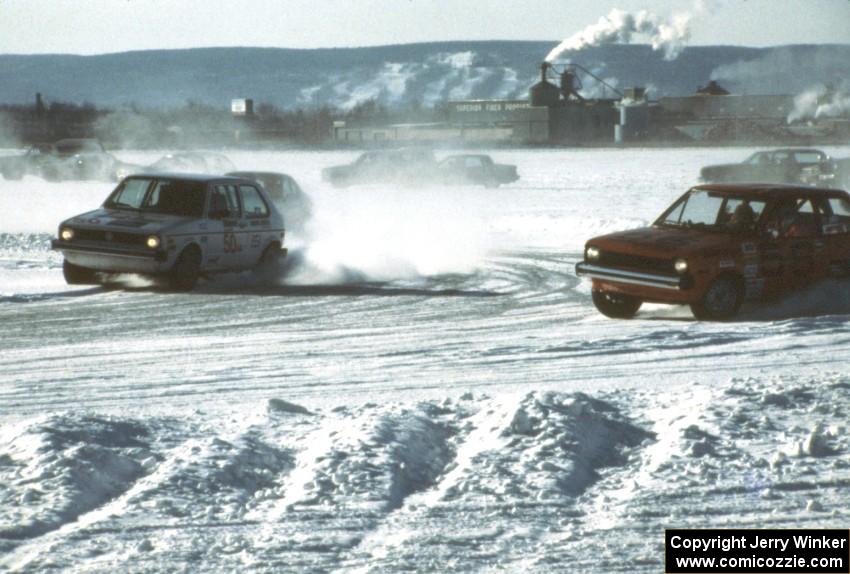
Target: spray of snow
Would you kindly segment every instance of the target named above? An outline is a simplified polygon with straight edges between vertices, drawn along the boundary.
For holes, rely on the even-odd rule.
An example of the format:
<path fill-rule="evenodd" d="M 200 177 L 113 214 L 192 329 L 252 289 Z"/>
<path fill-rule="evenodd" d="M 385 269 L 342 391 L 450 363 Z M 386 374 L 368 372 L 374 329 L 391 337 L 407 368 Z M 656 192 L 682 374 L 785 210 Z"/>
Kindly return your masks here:
<path fill-rule="evenodd" d="M 606 44 L 629 43 L 636 36 L 648 39 L 654 50 L 662 50 L 667 60 L 675 59 L 684 48 L 690 36 L 690 21 L 692 16 L 687 13 L 678 14 L 667 20 L 645 10 L 631 13 L 615 8 L 606 16 L 601 17 L 597 22 L 570 36 L 553 49 L 545 58 L 547 62 L 553 62 L 567 52 Z"/>
<path fill-rule="evenodd" d="M 468 216 L 478 210 L 476 199 L 459 199 L 453 194 L 456 190 L 439 188 L 419 189 L 393 189 L 380 186 L 369 186 L 353 196 L 350 191 L 332 192 L 317 198 L 317 208 L 309 244 L 301 251 L 294 251 L 290 258 L 290 267 L 284 275 L 287 284 L 342 284 L 416 278 L 438 274 L 470 272 L 482 262 L 487 252 L 484 223 Z"/>
<path fill-rule="evenodd" d="M 794 108 L 787 118 L 788 124 L 796 121 L 845 116 L 850 114 L 850 85 L 843 83 L 838 90 L 831 91 L 823 84 L 815 85 L 796 96 L 794 100 Z"/>

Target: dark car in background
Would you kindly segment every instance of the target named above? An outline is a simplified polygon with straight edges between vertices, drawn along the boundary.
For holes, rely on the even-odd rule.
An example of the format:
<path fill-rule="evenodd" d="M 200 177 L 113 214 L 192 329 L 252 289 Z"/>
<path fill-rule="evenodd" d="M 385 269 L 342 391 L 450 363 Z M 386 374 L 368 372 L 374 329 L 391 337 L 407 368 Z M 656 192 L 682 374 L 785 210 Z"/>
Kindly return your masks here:
<path fill-rule="evenodd" d="M 184 152 L 168 153 L 149 165 L 123 163 L 118 170 L 118 180 L 122 179 L 128 175 L 139 174 L 166 173 L 182 173 L 191 174 L 221 175 L 237 169 L 235 164 L 223 154 L 212 152 L 191 152 Z"/>
<path fill-rule="evenodd" d="M 196 173 L 215 175 L 220 175 L 237 169 L 233 162 L 223 154 L 212 152 L 180 152 L 167 154 L 143 170 L 147 172 Z"/>
<path fill-rule="evenodd" d="M 516 166 L 507 164 L 496 164 L 489 155 L 481 154 L 462 154 L 445 157 L 439 164 L 437 174 L 442 184 L 465 184 L 482 185 L 486 187 L 498 187 L 499 185 L 511 183 L 519 179 Z"/>
<path fill-rule="evenodd" d="M 42 167 L 55 153 L 55 149 L 52 143 L 36 143 L 27 148 L 23 155 L 0 157 L 0 175 L 7 180 L 20 180 L 26 175 L 35 175 L 40 177 L 42 173 Z"/>
<path fill-rule="evenodd" d="M 353 163 L 328 167 L 322 170 L 322 178 L 335 187 L 344 187 L 361 184 L 388 183 L 406 185 L 420 185 L 432 182 L 437 164 L 434 154 L 431 150 L 414 148 L 412 149 L 378 150 L 364 152 Z"/>
<path fill-rule="evenodd" d="M 121 175 L 121 169 L 125 164 L 106 151 L 101 142 L 96 139 L 86 138 L 61 139 L 53 144 L 53 153 L 46 158 L 41 167 L 41 176 L 49 181 L 84 180 L 105 181 L 117 181 Z"/>
<path fill-rule="evenodd" d="M 312 216 L 312 202 L 293 177 L 283 173 L 262 171 L 235 171 L 226 173 L 225 175 L 256 181 L 263 186 L 278 210 L 282 213 L 287 230 L 298 232 L 302 231 L 307 221 Z"/>
<path fill-rule="evenodd" d="M 42 143 L 31 145 L 23 155 L 0 158 L 0 172 L 6 180 L 18 180 L 27 175 L 34 175 L 49 181 L 84 180 L 107 181 L 116 181 L 122 178 L 133 166 L 119 160 L 105 150 L 103 146 L 97 139 L 87 138 L 74 138 L 60 140 L 54 143 Z"/>
<path fill-rule="evenodd" d="M 700 173 L 700 179 L 706 183 L 741 183 L 752 182 L 815 185 L 834 185 L 839 170 L 836 162 L 821 150 L 809 148 L 784 148 L 773 150 L 756 152 L 740 163 L 722 164 L 703 167 Z"/>

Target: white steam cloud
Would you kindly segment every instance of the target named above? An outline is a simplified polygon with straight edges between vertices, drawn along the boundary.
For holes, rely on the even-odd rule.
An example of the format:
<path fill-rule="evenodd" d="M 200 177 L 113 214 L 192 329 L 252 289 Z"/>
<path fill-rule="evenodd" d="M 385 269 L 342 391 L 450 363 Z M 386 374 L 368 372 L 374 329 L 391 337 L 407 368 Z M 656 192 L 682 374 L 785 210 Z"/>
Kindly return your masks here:
<path fill-rule="evenodd" d="M 759 94 L 772 93 L 795 93 L 802 94 L 812 90 L 814 86 L 826 83 L 837 85 L 845 83 L 848 76 L 848 66 L 847 49 L 843 46 L 795 46 L 761 51 L 759 57 L 748 60 L 743 60 L 719 66 L 712 71 L 710 79 L 718 81 L 735 93 Z"/>
<path fill-rule="evenodd" d="M 690 36 L 690 25 L 691 15 L 686 13 L 676 15 L 667 21 L 646 10 L 630 13 L 614 8 L 607 16 L 602 17 L 595 23 L 576 33 L 559 44 L 545 58 L 547 62 L 553 62 L 566 52 L 607 44 L 629 43 L 635 35 L 648 39 L 654 50 L 662 50 L 666 60 L 675 59 L 684 48 Z"/>
<path fill-rule="evenodd" d="M 832 91 L 823 84 L 818 84 L 796 96 L 794 100 L 794 110 L 788 115 L 787 122 L 791 123 L 796 121 L 845 116 L 850 115 L 850 85 L 844 82 L 838 90 Z"/>

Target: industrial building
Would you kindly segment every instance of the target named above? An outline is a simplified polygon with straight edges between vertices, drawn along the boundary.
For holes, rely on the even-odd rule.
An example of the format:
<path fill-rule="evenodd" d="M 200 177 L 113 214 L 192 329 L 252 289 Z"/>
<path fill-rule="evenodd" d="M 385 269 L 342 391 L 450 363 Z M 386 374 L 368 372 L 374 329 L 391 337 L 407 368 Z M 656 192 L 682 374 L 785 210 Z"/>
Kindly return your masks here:
<path fill-rule="evenodd" d="M 794 108 L 794 95 L 734 95 L 713 81 L 689 96 L 663 97 L 655 101 L 648 100 L 644 88 L 634 87 L 620 91 L 575 63 L 558 70 L 545 61 L 541 66 L 540 80 L 530 88 L 528 100 L 468 100 L 447 102 L 447 117 L 444 122 L 423 124 L 401 124 L 357 126 L 336 122 L 333 135 L 335 141 L 360 144 L 379 142 L 431 142 L 435 141 L 551 145 L 588 145 L 641 144 L 657 142 L 714 143 L 846 140 L 850 135 L 850 118 L 840 118 L 809 125 L 789 126 L 787 119 Z M 584 98 L 581 93 L 581 75 L 592 77 L 596 87 L 602 87 L 603 98 Z M 558 85 L 550 81 L 551 76 L 558 78 Z"/>
<path fill-rule="evenodd" d="M 618 104 L 624 94 L 602 82 L 614 97 L 601 99 L 587 99 L 578 94 L 581 87 L 576 66 L 568 66 L 560 75 L 560 88 L 549 82 L 548 77 L 552 66 L 545 62 L 541 67 L 541 81 L 531 87 L 529 98 L 522 100 L 469 100 L 448 102 L 448 117 L 446 122 L 426 124 L 400 124 L 380 126 L 348 126 L 340 122 L 334 126 L 334 139 L 341 142 L 356 143 L 383 141 L 452 141 L 499 142 L 519 144 L 541 144 L 556 143 L 572 145 L 609 143 L 613 141 L 615 128 L 621 119 Z"/>

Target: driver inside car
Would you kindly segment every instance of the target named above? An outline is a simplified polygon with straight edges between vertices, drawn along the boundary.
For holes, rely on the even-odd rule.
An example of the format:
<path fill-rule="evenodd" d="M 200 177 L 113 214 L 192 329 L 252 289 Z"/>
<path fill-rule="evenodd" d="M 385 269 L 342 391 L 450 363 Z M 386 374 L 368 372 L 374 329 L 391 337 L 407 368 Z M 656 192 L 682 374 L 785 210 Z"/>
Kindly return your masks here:
<path fill-rule="evenodd" d="M 744 230 L 751 229 L 755 222 L 755 213 L 747 201 L 737 206 L 731 216 L 728 222 L 728 226 L 733 229 L 740 230 Z"/>

